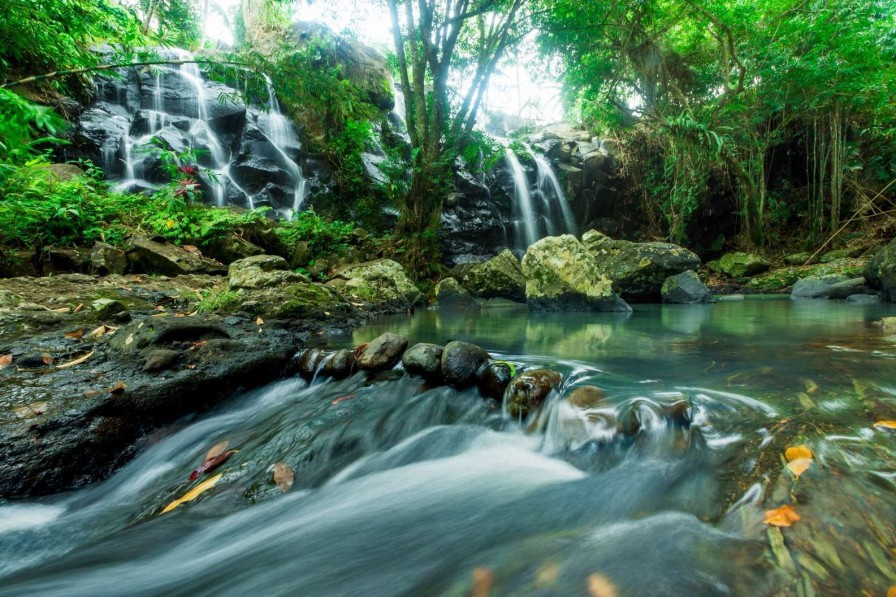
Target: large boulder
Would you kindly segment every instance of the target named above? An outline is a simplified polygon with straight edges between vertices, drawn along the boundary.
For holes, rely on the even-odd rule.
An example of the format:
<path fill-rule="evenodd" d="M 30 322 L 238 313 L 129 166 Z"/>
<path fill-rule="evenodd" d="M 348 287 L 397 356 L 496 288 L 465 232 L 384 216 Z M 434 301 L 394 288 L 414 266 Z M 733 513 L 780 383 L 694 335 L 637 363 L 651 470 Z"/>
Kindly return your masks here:
<path fill-rule="evenodd" d="M 103 242 L 97 241 L 94 246 L 90 255 L 92 273 L 103 276 L 114 274 L 120 275 L 124 274 L 127 268 L 128 264 L 127 256 L 124 251 Z"/>
<path fill-rule="evenodd" d="M 730 277 L 739 278 L 753 276 L 766 271 L 772 266 L 764 257 L 758 255 L 741 252 L 733 252 L 723 255 L 719 262 L 720 271 Z"/>
<path fill-rule="evenodd" d="M 190 250 L 167 242 L 162 239 L 154 238 L 139 237 L 132 240 L 127 254 L 131 269 L 137 272 L 174 276 L 190 274 L 222 274 L 227 271 L 222 264 L 213 260 L 204 258 L 198 250 Z"/>
<path fill-rule="evenodd" d="M 229 279 L 229 286 L 231 290 L 264 288 L 280 286 L 284 284 L 300 282 L 308 282 L 307 278 L 288 269 L 286 260 L 279 256 L 262 254 L 238 260 L 231 263 L 228 269 Z"/>
<path fill-rule="evenodd" d="M 477 301 L 456 279 L 449 277 L 440 281 L 435 288 L 434 293 L 439 307 L 445 309 L 479 309 L 479 304 Z"/>
<path fill-rule="evenodd" d="M 600 271 L 613 282 L 613 289 L 628 301 L 654 301 L 659 300 L 663 283 L 669 277 L 686 271 L 698 269 L 701 261 L 696 254 L 678 245 L 657 242 L 639 243 L 622 240 L 614 240 L 594 229 L 583 234 L 582 241 L 596 261 Z"/>
<path fill-rule="evenodd" d="M 518 260 L 511 251 L 505 249 L 500 254 L 486 262 L 472 267 L 463 278 L 463 286 L 474 295 L 481 298 L 501 298 L 521 302 L 525 301 L 525 291 L 526 279 Z"/>
<path fill-rule="evenodd" d="M 668 277 L 663 284 L 661 289 L 662 299 L 663 303 L 680 304 L 685 304 L 708 303 L 712 302 L 712 293 L 702 282 L 697 274 L 692 271 L 687 271 L 676 275 Z"/>
<path fill-rule="evenodd" d="M 799 279 L 794 285 L 791 294 L 791 299 L 824 299 L 831 298 L 832 289 L 837 285 L 849 281 L 848 277 L 842 274 L 830 274 L 828 275 L 811 276 Z M 858 289 L 842 296 L 841 298 L 861 291 L 863 284 L 861 284 Z"/>
<path fill-rule="evenodd" d="M 375 261 L 348 266 L 336 272 L 328 285 L 350 299 L 380 304 L 386 304 L 398 307 L 409 307 L 420 302 L 424 296 L 408 277 L 401 265 L 389 259 L 381 259 Z"/>
<path fill-rule="evenodd" d="M 880 290 L 882 300 L 896 303 L 896 238 L 888 244 L 888 245 L 877 251 L 867 264 L 864 271 L 864 276 L 869 287 Z"/>
<path fill-rule="evenodd" d="M 522 269 L 526 279 L 526 300 L 533 310 L 563 311 L 576 310 L 623 312 L 631 310 L 629 306 L 613 292 L 612 282 L 601 273 L 594 259 L 581 242 L 571 235 L 547 237 L 531 245 L 522 261 Z"/>

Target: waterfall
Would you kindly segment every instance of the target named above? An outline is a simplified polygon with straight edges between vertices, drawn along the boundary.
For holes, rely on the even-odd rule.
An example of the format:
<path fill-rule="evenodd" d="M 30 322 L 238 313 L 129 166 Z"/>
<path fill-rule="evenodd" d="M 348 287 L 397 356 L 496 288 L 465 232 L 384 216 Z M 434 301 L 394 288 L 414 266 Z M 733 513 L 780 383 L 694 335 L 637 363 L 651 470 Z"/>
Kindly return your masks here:
<path fill-rule="evenodd" d="M 523 225 L 523 229 L 517 233 L 521 247 L 525 248 L 537 241 L 539 237 L 537 221 L 538 216 L 533 209 L 531 198 L 529 181 L 521 163 L 511 149 L 507 148 L 505 152 L 507 161 L 511 169 L 514 183 L 514 193 L 515 203 L 519 207 Z"/>
<path fill-rule="evenodd" d="M 280 157 L 284 167 L 291 175 L 294 181 L 294 191 L 293 206 L 288 216 L 291 220 L 293 215 L 300 212 L 306 193 L 306 181 L 301 168 L 286 152 L 291 147 L 297 149 L 301 147 L 290 121 L 282 112 L 276 97 L 270 77 L 265 75 L 268 97 L 268 111 L 260 120 L 264 133 Z"/>
<path fill-rule="evenodd" d="M 565 227 L 564 233 L 578 235 L 574 217 L 556 174 L 548 160 L 541 154 L 535 152 L 527 143 L 525 147 L 535 161 L 537 172 L 537 180 L 536 185 L 545 201 L 547 207 L 550 213 L 551 203 L 559 207 Z M 553 222 L 553 218 L 548 218 L 549 222 Z"/>

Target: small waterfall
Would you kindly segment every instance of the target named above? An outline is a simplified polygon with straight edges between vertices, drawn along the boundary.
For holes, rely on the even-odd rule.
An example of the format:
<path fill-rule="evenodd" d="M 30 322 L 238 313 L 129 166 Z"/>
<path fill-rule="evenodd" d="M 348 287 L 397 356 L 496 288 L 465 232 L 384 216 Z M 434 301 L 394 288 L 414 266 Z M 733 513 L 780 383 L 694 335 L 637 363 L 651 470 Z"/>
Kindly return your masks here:
<path fill-rule="evenodd" d="M 573 215 L 569 205 L 556 174 L 548 160 L 541 154 L 536 153 L 527 143 L 525 147 L 535 161 L 537 172 L 537 180 L 536 185 L 545 201 L 549 214 L 551 209 L 551 204 L 558 206 L 565 226 L 565 233 L 577 235 L 577 229 Z M 553 223 L 553 218 L 548 218 L 549 223 Z"/>
<path fill-rule="evenodd" d="M 286 153 L 289 148 L 299 149 L 301 145 L 289 120 L 282 112 L 276 97 L 270 77 L 265 74 L 265 79 L 268 96 L 268 111 L 260 121 L 263 125 L 264 133 L 279 155 L 285 169 L 290 173 L 294 180 L 294 192 L 293 207 L 287 218 L 292 218 L 294 214 L 299 213 L 305 198 L 307 182 L 300 166 Z"/>
<path fill-rule="evenodd" d="M 514 200 L 519 209 L 523 225 L 522 230 L 518 230 L 519 245 L 524 248 L 536 242 L 539 238 L 537 220 L 538 216 L 533 209 L 530 191 L 530 184 L 522 165 L 512 150 L 507 147 L 505 154 L 512 173 L 514 184 Z"/>
<path fill-rule="evenodd" d="M 204 82 L 197 64 L 182 64 L 179 71 L 184 78 L 193 86 L 197 108 L 197 118 L 191 125 L 190 132 L 194 140 L 207 147 L 211 156 L 211 163 L 208 167 L 215 173 L 207 180 L 215 199 L 216 205 L 220 207 L 224 205 L 225 187 L 221 180 L 222 177 L 230 179 L 229 170 L 230 155 L 225 152 L 218 139 L 209 126 Z"/>

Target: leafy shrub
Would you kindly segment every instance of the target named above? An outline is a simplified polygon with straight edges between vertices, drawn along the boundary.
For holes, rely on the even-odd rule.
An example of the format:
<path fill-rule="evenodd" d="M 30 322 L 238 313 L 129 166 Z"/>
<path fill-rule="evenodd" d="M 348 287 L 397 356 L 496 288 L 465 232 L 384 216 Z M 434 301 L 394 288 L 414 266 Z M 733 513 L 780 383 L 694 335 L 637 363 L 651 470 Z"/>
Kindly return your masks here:
<path fill-rule="evenodd" d="M 310 211 L 299 213 L 292 221 L 283 222 L 276 229 L 276 233 L 287 246 L 293 246 L 299 242 L 307 242 L 313 254 L 328 253 L 335 253 L 346 249 L 352 232 L 354 228 L 352 224 L 339 221 L 329 221 Z"/>

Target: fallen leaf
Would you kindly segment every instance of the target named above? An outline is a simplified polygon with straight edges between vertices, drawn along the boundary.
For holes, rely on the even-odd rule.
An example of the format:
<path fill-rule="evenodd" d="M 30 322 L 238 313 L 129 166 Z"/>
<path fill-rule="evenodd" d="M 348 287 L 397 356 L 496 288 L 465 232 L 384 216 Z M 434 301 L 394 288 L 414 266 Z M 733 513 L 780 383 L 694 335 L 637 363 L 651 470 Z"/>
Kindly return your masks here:
<path fill-rule="evenodd" d="M 197 364 L 190 364 L 186 365 L 186 368 L 190 370 L 195 370 L 197 366 L 195 365 Z"/>
<path fill-rule="evenodd" d="M 84 335 L 85 331 L 84 327 L 77 330 L 72 332 L 66 333 L 65 336 L 70 338 L 77 339 L 82 339 Z"/>
<path fill-rule="evenodd" d="M 86 336 L 86 338 L 100 337 L 105 334 L 106 330 L 106 325 L 102 325 L 89 332 Z"/>
<path fill-rule="evenodd" d="M 95 351 L 91 351 L 85 355 L 60 365 L 56 365 L 56 369 L 64 369 L 78 365 L 86 361 L 93 355 Z"/>
<path fill-rule="evenodd" d="M 793 522 L 798 521 L 802 518 L 795 512 L 791 506 L 786 504 L 776 509 L 765 511 L 763 523 L 779 527 L 788 527 L 792 526 Z"/>
<path fill-rule="evenodd" d="M 368 344 L 366 343 L 360 345 L 356 348 L 354 352 L 354 357 L 355 355 L 356 359 L 360 357 L 363 352 L 366 348 Z"/>
<path fill-rule="evenodd" d="M 46 365 L 52 365 L 54 362 L 54 358 L 50 355 L 47 353 L 42 353 L 41 356 L 41 361 Z"/>
<path fill-rule="evenodd" d="M 83 394 L 87 398 L 91 398 L 96 397 L 102 395 L 102 392 L 101 392 L 97 390 L 85 390 Z"/>
<path fill-rule="evenodd" d="M 199 341 L 191 342 L 191 347 L 187 350 L 193 351 L 207 344 L 207 341 L 203 340 L 204 341 Z"/>
<path fill-rule="evenodd" d="M 210 472 L 218 467 L 232 455 L 238 452 L 238 450 L 232 450 L 221 453 L 209 460 L 207 460 L 193 471 L 191 473 L 188 478 L 189 481 L 193 481 L 203 474 Z"/>
<path fill-rule="evenodd" d="M 812 462 L 812 458 L 797 458 L 790 461 L 785 467 L 796 477 L 799 478 L 805 471 L 809 469 Z"/>
<path fill-rule="evenodd" d="M 188 317 L 192 317 L 197 315 L 200 312 L 197 310 L 195 310 L 187 314 Z"/>
<path fill-rule="evenodd" d="M 4 354 L 0 356 L 0 370 L 8 366 L 12 363 L 13 359 L 12 354 Z"/>
<path fill-rule="evenodd" d="M 887 597 L 896 597 L 896 585 L 889 587 L 887 593 Z"/>
<path fill-rule="evenodd" d="M 883 420 L 874 423 L 875 428 L 876 427 L 893 430 L 896 430 L 896 421 L 890 420 Z M 0 369 L 3 365 L 2 357 L 0 357 Z"/>
<path fill-rule="evenodd" d="M 331 313 L 327 311 L 324 311 L 324 314 L 327 316 L 331 316 Z"/>
<path fill-rule="evenodd" d="M 260 325 L 259 326 L 264 324 L 264 320 L 259 316 L 256 320 L 256 325 Z"/>
<path fill-rule="evenodd" d="M 494 583 L 494 576 L 492 570 L 485 567 L 478 567 L 474 569 L 472 574 L 473 578 L 471 594 L 471 597 L 488 597 Z"/>
<path fill-rule="evenodd" d="M 124 392 L 127 387 L 123 381 L 119 380 L 113 385 L 114 386 L 107 391 L 112 394 L 120 394 Z"/>
<path fill-rule="evenodd" d="M 159 305 L 155 307 L 156 312 L 157 311 L 159 311 L 161 312 L 166 310 L 165 306 Z"/>
<path fill-rule="evenodd" d="M 543 588 L 547 586 L 555 584 L 559 576 L 561 569 L 560 565 L 555 562 L 548 562 L 537 570 L 535 584 L 536 588 Z"/>
<path fill-rule="evenodd" d="M 68 313 L 72 310 L 68 307 L 62 307 L 60 308 L 52 309 L 51 311 L 55 313 Z"/>
<path fill-rule="evenodd" d="M 278 488 L 283 492 L 288 491 L 293 484 L 295 479 L 294 471 L 285 463 L 280 462 L 274 464 L 273 479 Z"/>
<path fill-rule="evenodd" d="M 350 304 L 357 307 L 364 307 L 364 304 L 362 303 L 354 302 L 350 301 Z"/>
<path fill-rule="evenodd" d="M 201 251 L 195 246 L 191 245 L 182 245 L 182 248 L 186 251 L 190 253 L 197 254 L 201 255 Z"/>
<path fill-rule="evenodd" d="M 350 395 L 345 395 L 337 398 L 332 401 L 330 404 L 335 405 L 341 402 L 351 399 L 355 397 L 355 394 L 348 394 Z"/>
<path fill-rule="evenodd" d="M 788 462 L 799 459 L 813 459 L 813 454 L 806 445 L 798 445 L 785 449 L 785 457 Z"/>
<path fill-rule="evenodd" d="M 805 386 L 807 394 L 812 394 L 818 390 L 818 386 L 813 380 L 806 378 L 808 379 L 803 379 L 803 383 Z"/>
<path fill-rule="evenodd" d="M 206 491 L 214 487 L 224 474 L 220 473 L 207 479 L 189 491 L 180 498 L 167 505 L 159 514 L 164 514 L 176 508 L 182 504 L 192 501 Z"/>
<path fill-rule="evenodd" d="M 221 454 L 225 452 L 229 445 L 228 441 L 224 440 L 216 444 L 210 448 L 205 457 L 204 461 L 207 462 L 215 458 Z"/>
<path fill-rule="evenodd" d="M 26 419 L 46 413 L 47 402 L 35 402 L 13 409 L 15 414 L 20 418 Z"/>
<path fill-rule="evenodd" d="M 591 597 L 617 597 L 618 593 L 614 584 L 606 577 L 600 574 L 590 574 L 587 580 L 588 592 Z"/>
<path fill-rule="evenodd" d="M 173 316 L 176 318 L 181 318 L 186 317 L 186 314 L 184 313 L 177 313 Z"/>

